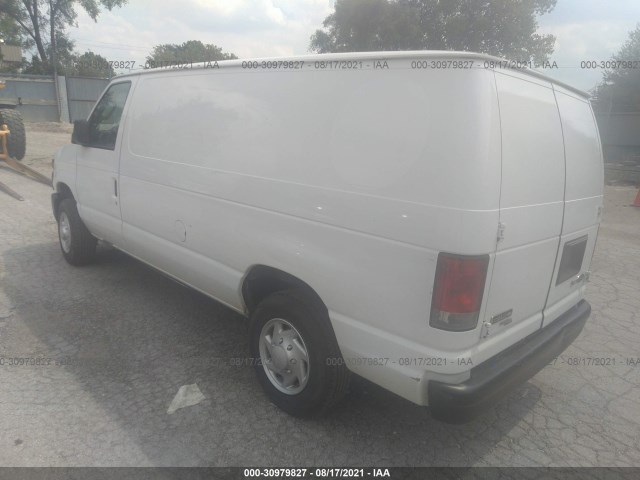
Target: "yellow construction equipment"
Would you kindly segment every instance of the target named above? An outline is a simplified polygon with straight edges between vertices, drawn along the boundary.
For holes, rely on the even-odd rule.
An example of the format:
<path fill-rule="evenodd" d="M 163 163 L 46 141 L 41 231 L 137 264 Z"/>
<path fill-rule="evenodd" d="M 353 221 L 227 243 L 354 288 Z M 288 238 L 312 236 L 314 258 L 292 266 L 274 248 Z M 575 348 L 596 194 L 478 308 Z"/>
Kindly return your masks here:
<path fill-rule="evenodd" d="M 0 161 L 4 161 L 7 166 L 15 172 L 25 176 L 48 186 L 52 185 L 51 181 L 49 178 L 33 169 L 19 162 L 10 156 L 7 146 L 7 139 L 10 134 L 10 131 L 5 123 L 4 125 L 0 125 Z M 0 181 L 0 189 L 14 198 L 21 201 L 25 199 L 19 194 L 5 184 Z"/>

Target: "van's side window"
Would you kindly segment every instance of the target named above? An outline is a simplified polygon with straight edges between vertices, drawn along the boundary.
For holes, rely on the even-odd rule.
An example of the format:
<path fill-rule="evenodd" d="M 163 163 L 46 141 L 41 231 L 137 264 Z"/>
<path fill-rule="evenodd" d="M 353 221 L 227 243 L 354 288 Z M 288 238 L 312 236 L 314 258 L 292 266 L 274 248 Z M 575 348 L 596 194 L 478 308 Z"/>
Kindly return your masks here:
<path fill-rule="evenodd" d="M 90 146 L 100 148 L 114 150 L 119 126 L 125 103 L 131 86 L 130 82 L 116 83 L 108 89 L 97 104 L 88 122 L 89 126 L 89 134 Z"/>

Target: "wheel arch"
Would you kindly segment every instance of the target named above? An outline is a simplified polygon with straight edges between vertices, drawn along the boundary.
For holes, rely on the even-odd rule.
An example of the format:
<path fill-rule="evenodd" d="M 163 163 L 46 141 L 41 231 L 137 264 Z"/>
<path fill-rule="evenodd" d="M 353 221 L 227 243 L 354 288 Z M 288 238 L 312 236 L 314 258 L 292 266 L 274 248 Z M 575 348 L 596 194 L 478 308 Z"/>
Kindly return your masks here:
<path fill-rule="evenodd" d="M 251 266 L 242 280 L 241 293 L 245 308 L 246 313 L 250 315 L 264 298 L 276 292 L 293 289 L 302 290 L 312 299 L 326 309 L 327 307 L 319 295 L 309 284 L 297 277 L 282 270 L 269 266 L 261 264 Z"/>
<path fill-rule="evenodd" d="M 72 198 L 75 202 L 75 198 L 70 187 L 66 183 L 62 182 L 57 182 L 55 186 L 55 193 L 52 197 L 53 211 L 56 222 L 58 219 L 58 214 L 59 206 L 61 201 L 67 198 Z"/>

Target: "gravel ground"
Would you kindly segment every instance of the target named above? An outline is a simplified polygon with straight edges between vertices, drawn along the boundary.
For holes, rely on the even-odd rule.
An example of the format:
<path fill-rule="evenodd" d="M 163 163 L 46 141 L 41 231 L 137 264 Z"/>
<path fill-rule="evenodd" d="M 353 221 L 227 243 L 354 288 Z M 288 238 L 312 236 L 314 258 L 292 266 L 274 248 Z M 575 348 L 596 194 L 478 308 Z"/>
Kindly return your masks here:
<path fill-rule="evenodd" d="M 474 422 L 456 427 L 431 420 L 427 408 L 418 407 L 361 379 L 356 379 L 346 400 L 323 420 L 302 421 L 284 415 L 264 398 L 250 368 L 227 365 L 229 359 L 247 355 L 246 322 L 225 307 L 164 277 L 115 250 L 102 250 L 98 264 L 83 268 L 69 267 L 60 254 L 49 198 L 50 189 L 1 168 L 0 179 L 26 197 L 21 203 L 0 192 L 0 358 L 4 359 L 0 369 L 0 466 L 289 466 L 294 465 L 471 466 L 640 466 L 640 362 L 640 326 L 637 313 L 640 309 L 640 208 L 629 207 L 637 191 L 630 187 L 607 187 L 604 220 L 599 236 L 587 297 L 594 310 L 584 332 L 563 356 Z M 48 175 L 54 149 L 69 141 L 70 125 L 28 124 L 28 163 Z M 180 386 L 196 382 L 206 398 L 199 404 L 168 415 L 166 410 Z M 9 358 L 52 358 L 53 365 L 8 366 Z M 610 359 L 605 366 L 587 364 L 594 357 Z"/>

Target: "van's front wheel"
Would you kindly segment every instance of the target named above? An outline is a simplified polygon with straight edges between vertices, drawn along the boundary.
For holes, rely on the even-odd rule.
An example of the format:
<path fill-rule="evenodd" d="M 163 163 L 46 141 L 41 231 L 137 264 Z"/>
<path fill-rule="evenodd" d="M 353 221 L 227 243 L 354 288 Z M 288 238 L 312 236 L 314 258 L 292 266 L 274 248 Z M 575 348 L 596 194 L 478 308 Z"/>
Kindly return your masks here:
<path fill-rule="evenodd" d="M 64 257 L 68 263 L 78 266 L 90 263 L 95 257 L 97 241 L 85 226 L 80 217 L 73 199 L 67 198 L 60 202 L 58 209 L 58 232 L 61 249 Z"/>
<path fill-rule="evenodd" d="M 260 303 L 251 318 L 250 337 L 250 347 L 258 380 L 271 401 L 285 412 L 298 417 L 306 417 L 322 414 L 342 398 L 348 387 L 349 373 L 340 354 L 324 305 L 299 290 L 289 290 L 272 294 Z"/>

